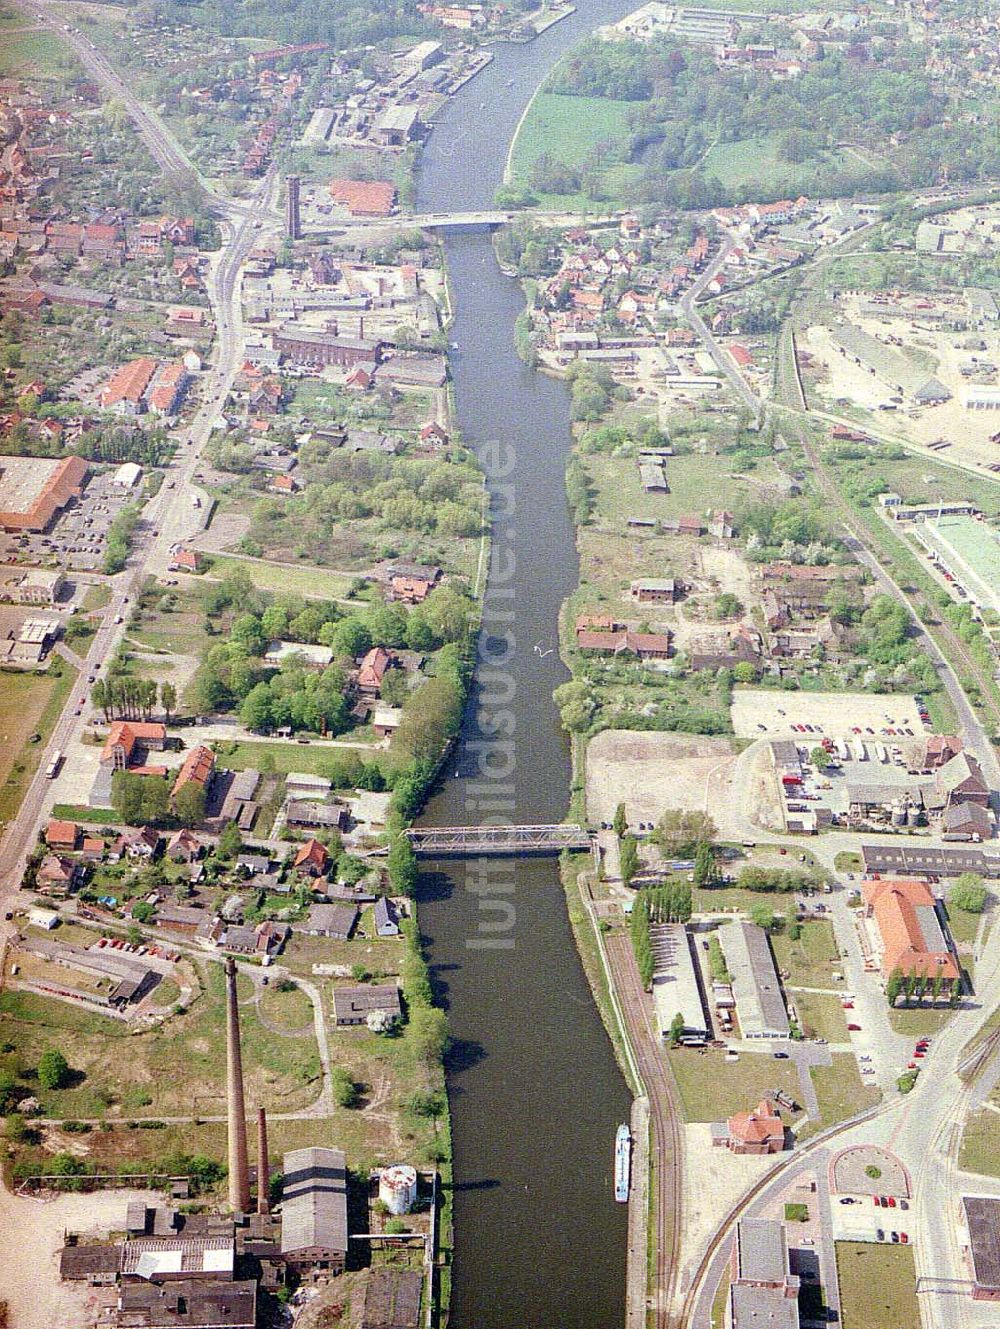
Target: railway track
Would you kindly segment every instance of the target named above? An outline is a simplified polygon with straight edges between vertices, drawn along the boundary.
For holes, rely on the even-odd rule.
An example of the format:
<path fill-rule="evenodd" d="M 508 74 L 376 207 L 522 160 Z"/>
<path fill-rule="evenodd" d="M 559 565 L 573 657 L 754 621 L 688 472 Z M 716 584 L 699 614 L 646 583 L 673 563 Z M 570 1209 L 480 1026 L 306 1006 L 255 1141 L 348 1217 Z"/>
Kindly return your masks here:
<path fill-rule="evenodd" d="M 655 1279 L 650 1296 L 656 1329 L 673 1329 L 682 1322 L 673 1320 L 671 1310 L 679 1269 L 682 1193 L 682 1145 L 676 1097 L 661 1042 L 651 1021 L 649 996 L 642 988 L 628 933 L 611 933 L 606 940 L 606 949 L 641 1080 L 649 1099 L 653 1134 L 653 1164 L 656 1223 L 655 1242 Z"/>

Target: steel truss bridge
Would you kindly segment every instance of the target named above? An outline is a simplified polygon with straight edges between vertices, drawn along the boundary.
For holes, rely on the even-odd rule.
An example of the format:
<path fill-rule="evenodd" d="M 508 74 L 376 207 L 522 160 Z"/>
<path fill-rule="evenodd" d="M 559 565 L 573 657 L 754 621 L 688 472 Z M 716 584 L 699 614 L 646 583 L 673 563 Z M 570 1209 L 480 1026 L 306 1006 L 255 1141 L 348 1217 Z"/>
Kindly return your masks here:
<path fill-rule="evenodd" d="M 411 828 L 405 832 L 415 852 L 424 856 L 558 855 L 564 850 L 588 851 L 593 846 L 590 834 L 582 826 L 564 823 L 548 825 L 496 825 L 453 827 Z"/>

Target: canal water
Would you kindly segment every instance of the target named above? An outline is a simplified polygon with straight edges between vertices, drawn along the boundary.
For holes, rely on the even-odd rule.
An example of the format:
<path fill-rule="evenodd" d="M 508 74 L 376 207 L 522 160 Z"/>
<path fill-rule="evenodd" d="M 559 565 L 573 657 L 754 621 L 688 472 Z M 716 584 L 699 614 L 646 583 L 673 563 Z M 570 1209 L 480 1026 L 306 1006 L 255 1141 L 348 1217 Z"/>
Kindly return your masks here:
<path fill-rule="evenodd" d="M 454 1035 L 449 1080 L 454 1145 L 456 1249 L 452 1304 L 453 1329 L 619 1329 L 624 1315 L 626 1211 L 613 1200 L 612 1151 L 616 1125 L 628 1119 L 629 1097 L 579 963 L 555 860 L 497 860 L 428 863 L 420 884 L 420 914 L 430 965 Z M 569 395 L 564 385 L 525 367 L 514 350 L 513 327 L 523 302 L 519 284 L 499 273 L 488 234 L 450 236 L 446 258 L 455 308 L 452 361 L 458 421 L 465 440 L 485 460 L 493 502 L 494 553 L 477 677 L 459 747 L 422 821 L 429 825 L 468 825 L 486 821 L 559 822 L 566 814 L 570 791 L 570 754 L 550 694 L 568 676 L 556 650 L 559 607 L 578 579 L 574 535 L 565 499 L 564 468 L 570 441 Z M 492 206 L 511 137 L 532 91 L 561 53 L 588 31 L 629 11 L 630 4 L 581 0 L 577 13 L 529 46 L 498 48 L 494 63 L 455 98 L 439 121 L 423 158 L 418 186 L 418 210 L 475 210 Z"/>

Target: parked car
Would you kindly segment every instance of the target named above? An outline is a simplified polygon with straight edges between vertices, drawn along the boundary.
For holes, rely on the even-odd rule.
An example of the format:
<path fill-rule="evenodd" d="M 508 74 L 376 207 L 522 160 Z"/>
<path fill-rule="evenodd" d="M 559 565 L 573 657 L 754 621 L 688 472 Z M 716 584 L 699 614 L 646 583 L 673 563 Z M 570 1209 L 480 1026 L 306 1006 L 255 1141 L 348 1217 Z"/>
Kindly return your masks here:
<path fill-rule="evenodd" d="M 847 1027 L 848 1031 L 853 1032 L 861 1032 L 861 1026 L 856 1023 L 848 1023 Z"/>

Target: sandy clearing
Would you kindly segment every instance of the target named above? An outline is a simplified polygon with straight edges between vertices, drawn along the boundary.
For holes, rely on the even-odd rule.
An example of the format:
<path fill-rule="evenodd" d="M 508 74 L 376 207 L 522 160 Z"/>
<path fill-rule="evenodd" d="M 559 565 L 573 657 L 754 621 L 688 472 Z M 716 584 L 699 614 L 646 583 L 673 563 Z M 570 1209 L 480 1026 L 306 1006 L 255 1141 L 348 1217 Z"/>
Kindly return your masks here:
<path fill-rule="evenodd" d="M 592 821 L 611 821 L 618 803 L 625 802 L 629 823 L 656 822 L 664 810 L 671 808 L 704 809 L 708 792 L 708 782 L 714 773 L 730 769 L 736 760 L 728 740 L 667 733 L 606 730 L 596 736 L 588 745 L 586 767 L 587 817 Z"/>
<path fill-rule="evenodd" d="M 49 1200 L 19 1197 L 0 1187 L 0 1228 L 17 1239 L 10 1249 L 22 1252 L 21 1257 L 4 1260 L 0 1266 L 0 1299 L 8 1301 L 10 1329 L 86 1329 L 93 1324 L 97 1295 L 92 1289 L 59 1282 L 58 1257 L 66 1230 L 97 1235 L 123 1227 L 126 1204 L 132 1200 L 159 1203 L 163 1197 L 154 1192 L 125 1190 L 66 1195 Z"/>

